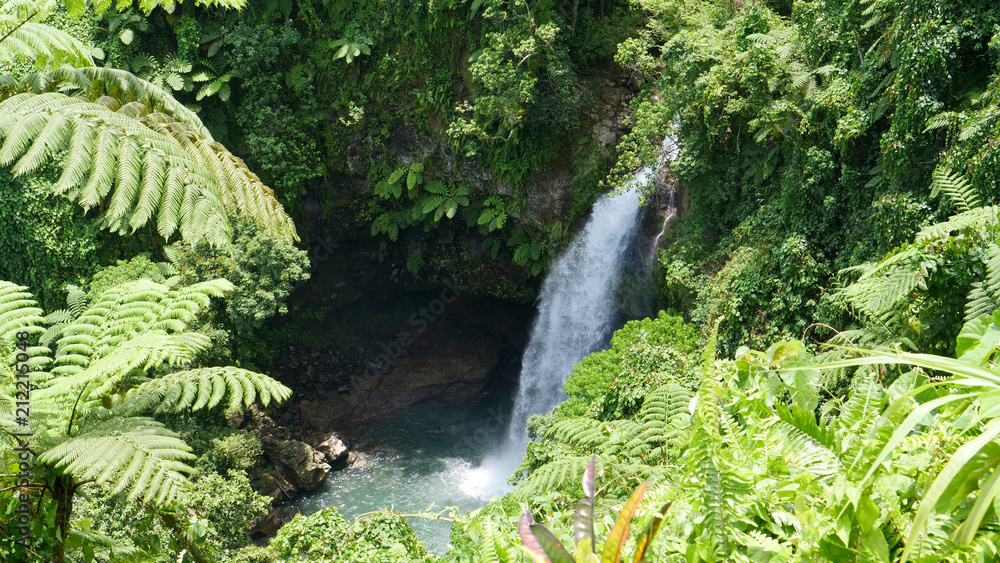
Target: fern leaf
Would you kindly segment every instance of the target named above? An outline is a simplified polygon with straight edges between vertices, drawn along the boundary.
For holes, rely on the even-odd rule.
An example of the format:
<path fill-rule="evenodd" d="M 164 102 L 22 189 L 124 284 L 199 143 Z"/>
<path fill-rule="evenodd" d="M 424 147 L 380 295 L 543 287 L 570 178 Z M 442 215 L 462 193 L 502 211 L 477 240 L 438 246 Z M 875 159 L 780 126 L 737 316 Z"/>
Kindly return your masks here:
<path fill-rule="evenodd" d="M 33 295 L 28 292 L 26 287 L 0 280 L 0 338 L 12 343 L 17 341 L 16 332 L 27 332 L 31 334 L 39 334 L 44 332 L 42 326 L 46 324 L 45 320 L 41 315 L 43 311 L 38 307 Z"/>
<path fill-rule="evenodd" d="M 230 232 L 227 216 L 235 211 L 250 217 L 262 228 L 282 238 L 298 239 L 294 225 L 272 191 L 236 157 L 209 137 L 193 113 L 186 123 L 169 114 L 135 111 L 139 102 L 134 100 L 122 105 L 123 112 L 113 111 L 114 104 L 97 104 L 63 93 L 45 92 L 38 94 L 20 93 L 0 102 L 0 164 L 16 164 L 17 175 L 35 171 L 68 145 L 68 153 L 54 191 L 61 193 L 80 187 L 74 198 L 86 210 L 108 203 L 105 225 L 113 231 L 122 231 L 127 223 L 134 230 L 156 217 L 158 229 L 165 238 L 179 229 L 183 237 L 190 240 L 211 236 L 211 243 L 227 244 L 223 237 Z M 168 105 L 177 116 L 190 112 L 150 83 L 119 73 L 97 73 L 102 81 L 113 83 L 119 96 L 141 95 L 146 102 Z M 68 91 L 79 88 L 94 96 L 96 81 L 78 70 L 63 70 L 45 75 L 51 83 L 68 84 Z M 183 205 L 177 205 L 183 185 Z"/>
<path fill-rule="evenodd" d="M 978 194 L 965 178 L 944 168 L 939 167 L 934 170 L 931 188 L 931 197 L 943 192 L 952 205 L 960 212 L 966 212 L 976 208 L 982 207 L 982 202 Z"/>
<path fill-rule="evenodd" d="M 12 61 L 21 56 L 31 59 L 38 63 L 67 63 L 79 66 L 91 66 L 95 63 L 92 57 L 93 49 L 67 33 L 46 24 L 27 21 L 21 15 L 8 12 L 11 3 L 5 3 L 0 14 L 0 29 L 3 29 L 6 36 L 0 44 L 0 60 Z"/>
<path fill-rule="evenodd" d="M 578 482 L 591 461 L 591 457 L 579 456 L 565 456 L 534 470 L 528 478 L 518 484 L 512 492 L 515 496 L 526 497 L 541 494 L 548 491 L 562 488 L 570 484 Z M 603 457 L 597 456 L 597 466 L 600 467 L 605 463 Z"/>
<path fill-rule="evenodd" d="M 72 475 L 79 481 L 93 479 L 114 484 L 113 494 L 127 490 L 131 499 L 141 498 L 154 505 L 165 506 L 181 498 L 189 486 L 185 475 L 194 471 L 183 462 L 195 459 L 190 448 L 171 431 L 152 419 L 135 417 L 119 417 L 103 422 L 76 436 L 70 438 L 38 456 L 38 460 Z"/>
<path fill-rule="evenodd" d="M 194 411 L 217 406 L 229 394 L 228 408 L 243 410 L 258 400 L 266 407 L 272 400 L 282 402 L 291 396 L 291 390 L 269 377 L 250 371 L 233 367 L 216 367 L 189 370 L 173 373 L 145 383 L 129 391 L 122 401 L 122 409 L 127 412 L 141 412 L 151 410 L 162 412 L 170 410 L 179 411 L 189 408 Z"/>

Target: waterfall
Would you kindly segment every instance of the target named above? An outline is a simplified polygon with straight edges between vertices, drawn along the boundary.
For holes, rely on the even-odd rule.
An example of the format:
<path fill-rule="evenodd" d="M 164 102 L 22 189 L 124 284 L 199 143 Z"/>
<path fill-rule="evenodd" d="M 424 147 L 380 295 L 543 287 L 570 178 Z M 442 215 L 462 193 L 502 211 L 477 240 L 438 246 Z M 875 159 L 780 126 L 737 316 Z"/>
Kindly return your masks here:
<path fill-rule="evenodd" d="M 667 193 L 666 209 L 660 213 L 663 217 L 663 222 L 659 231 L 653 239 L 648 254 L 647 261 L 651 264 L 655 263 L 657 256 L 657 251 L 661 239 L 669 227 L 676 216 L 677 212 L 676 195 L 676 186 L 671 186 Z"/>
<path fill-rule="evenodd" d="M 538 312 L 522 362 L 519 387 L 509 428 L 507 445 L 519 458 L 527 444 L 526 421 L 530 415 L 547 412 L 565 398 L 563 386 L 574 365 L 591 353 L 600 349 L 616 327 L 619 309 L 615 294 L 626 253 L 638 230 L 639 191 L 634 185 L 614 197 L 604 196 L 595 203 L 592 214 L 583 230 L 564 253 L 555 262 L 543 284 L 538 300 Z M 637 183 L 644 181 L 650 172 L 645 168 Z"/>
<path fill-rule="evenodd" d="M 534 414 L 545 413 L 566 398 L 563 387 L 575 364 L 605 345 L 620 319 L 616 292 L 627 253 L 637 237 L 640 212 L 640 188 L 649 183 L 663 163 L 662 159 L 657 165 L 639 170 L 626 188 L 617 194 L 607 194 L 597 201 L 583 230 L 553 265 L 544 282 L 537 302 L 538 312 L 522 362 L 519 387 L 505 442 L 496 454 L 485 459 L 480 467 L 470 470 L 461 486 L 463 492 L 485 498 L 502 494 L 509 488 L 504 482 L 520 462 L 529 440 L 526 430 L 527 419 Z M 663 145 L 663 159 L 674 156 L 672 140 L 668 138 Z"/>

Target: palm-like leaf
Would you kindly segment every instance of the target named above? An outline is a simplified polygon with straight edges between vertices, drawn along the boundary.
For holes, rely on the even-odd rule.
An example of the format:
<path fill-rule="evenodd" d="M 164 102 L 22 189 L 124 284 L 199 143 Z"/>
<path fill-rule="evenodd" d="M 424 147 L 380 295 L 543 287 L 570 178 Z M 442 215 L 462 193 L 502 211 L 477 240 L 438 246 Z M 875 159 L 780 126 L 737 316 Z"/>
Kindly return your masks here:
<path fill-rule="evenodd" d="M 235 212 L 251 217 L 259 226 L 280 238 L 297 238 L 294 225 L 272 192 L 242 161 L 212 139 L 197 117 L 162 90 L 123 71 L 65 69 L 29 78 L 20 89 L 31 88 L 31 92 L 14 93 L 0 103 L 0 166 L 11 166 L 16 176 L 33 173 L 66 150 L 61 163 L 62 173 L 53 189 L 67 195 L 85 209 L 104 206 L 103 222 L 112 232 L 138 229 L 155 218 L 159 233 L 167 239 L 177 231 L 188 241 L 205 237 L 215 244 L 226 245 L 232 233 L 227 216 Z M 108 97 L 122 105 L 99 102 Z M 45 91 L 64 86 L 68 92 Z"/>
<path fill-rule="evenodd" d="M 68 439 L 40 455 L 38 461 L 52 466 L 72 475 L 78 480 L 94 479 L 115 484 L 114 493 L 128 490 L 130 498 L 142 498 L 155 505 L 168 505 L 179 499 L 188 485 L 184 474 L 194 471 L 183 462 L 195 459 L 190 448 L 171 431 L 152 419 L 136 417 L 118 417 L 99 424 L 81 434 Z"/>
<path fill-rule="evenodd" d="M 218 406 L 228 394 L 228 407 L 232 409 L 247 408 L 258 400 L 266 406 L 272 401 L 285 401 L 291 394 L 291 390 L 273 379 L 251 371 L 233 367 L 214 367 L 179 371 L 144 383 L 130 390 L 122 400 L 122 410 L 130 412 L 181 410 L 185 409 L 198 410 Z"/>
<path fill-rule="evenodd" d="M 40 327 L 45 324 L 42 312 L 32 294 L 28 292 L 26 287 L 0 280 L 0 338 L 9 342 L 15 342 L 16 332 L 27 331 L 33 334 L 44 331 Z"/>
<path fill-rule="evenodd" d="M 109 0 L 66 0 L 66 6 L 71 16 L 79 16 L 83 14 L 89 5 L 99 16 L 110 9 L 120 12 L 123 12 L 133 7 L 134 3 L 130 0 L 117 0 L 113 3 Z M 174 12 L 180 2 L 175 0 L 139 0 L 139 8 L 147 14 L 155 8 L 159 7 L 169 14 Z M 218 7 L 226 9 L 242 9 L 246 4 L 245 0 L 199 0 L 197 4 L 208 7 Z"/>
<path fill-rule="evenodd" d="M 55 0 L 6 0 L 0 2 L 0 53 L 0 60 L 11 61 L 20 56 L 33 60 L 39 68 L 62 64 L 83 65 L 93 65 L 93 49 L 65 32 L 42 23 L 57 6 Z"/>
<path fill-rule="evenodd" d="M 871 481 L 896 447 L 930 415 L 949 405 L 974 404 L 997 405 L 1000 400 L 1000 374 L 989 368 L 950 358 L 926 354 L 916 354 L 901 352 L 869 352 L 862 357 L 820 364 L 824 370 L 848 366 L 908 365 L 951 374 L 953 378 L 921 386 L 897 399 L 882 415 L 883 423 L 898 409 L 907 408 L 913 397 L 936 387 L 945 386 L 958 389 L 917 405 L 895 429 L 879 453 L 867 464 L 869 469 L 861 481 L 862 487 Z M 962 445 L 953 455 L 925 492 L 914 518 L 901 559 L 905 562 L 926 533 L 937 502 L 949 488 L 968 479 L 970 460 L 1000 435 L 1000 407 L 994 406 L 977 413 L 976 420 L 986 422 L 978 436 Z M 1000 493 L 995 474 L 984 483 L 971 513 L 955 532 L 954 537 L 966 543 L 971 543 L 982 522 L 986 508 Z"/>

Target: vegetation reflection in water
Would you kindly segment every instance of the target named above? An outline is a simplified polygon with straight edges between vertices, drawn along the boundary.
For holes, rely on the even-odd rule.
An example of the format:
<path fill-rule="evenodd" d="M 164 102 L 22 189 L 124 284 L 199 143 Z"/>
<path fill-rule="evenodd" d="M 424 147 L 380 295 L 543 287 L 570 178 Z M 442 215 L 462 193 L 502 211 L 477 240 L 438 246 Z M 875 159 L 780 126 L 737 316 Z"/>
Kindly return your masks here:
<path fill-rule="evenodd" d="M 502 440 L 506 433 L 512 398 L 507 390 L 493 390 L 477 400 L 458 403 L 431 401 L 412 407 L 393 416 L 357 426 L 353 444 L 369 442 L 374 451 L 369 467 L 332 472 L 318 490 L 298 501 L 298 506 L 304 516 L 332 506 L 349 519 L 375 510 L 390 509 L 404 514 L 422 512 L 429 508 L 436 512 L 455 505 L 463 512 L 482 507 L 488 499 L 476 482 L 482 475 L 474 469 Z M 450 522 L 410 517 L 411 525 L 431 553 L 445 553 L 449 542 Z"/>

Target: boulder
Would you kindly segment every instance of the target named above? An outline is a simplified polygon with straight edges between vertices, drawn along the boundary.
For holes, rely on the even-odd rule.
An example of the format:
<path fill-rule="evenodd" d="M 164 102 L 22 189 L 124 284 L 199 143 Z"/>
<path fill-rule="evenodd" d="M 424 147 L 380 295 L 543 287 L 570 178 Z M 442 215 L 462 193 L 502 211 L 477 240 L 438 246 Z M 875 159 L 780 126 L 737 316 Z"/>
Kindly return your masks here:
<path fill-rule="evenodd" d="M 326 458 L 328 464 L 332 467 L 342 466 L 347 462 L 348 454 L 348 448 L 335 434 L 318 445 L 315 449 L 323 454 Z"/>
<path fill-rule="evenodd" d="M 268 514 L 264 516 L 256 518 L 250 525 L 248 532 L 249 535 L 253 535 L 258 534 L 266 536 L 274 536 L 282 525 L 282 523 L 275 508 L 270 508 Z"/>
<path fill-rule="evenodd" d="M 272 498 L 278 502 L 284 502 L 292 499 L 297 490 L 295 486 L 290 482 L 285 477 L 280 470 L 274 470 L 262 476 L 258 493 L 263 496 L 267 496 Z"/>
<path fill-rule="evenodd" d="M 352 451 L 348 453 L 347 464 L 348 468 L 355 470 L 365 470 L 373 467 L 374 463 L 371 457 L 364 453 Z"/>
<path fill-rule="evenodd" d="M 323 480 L 330 467 L 324 460 L 324 455 L 303 442 L 295 440 L 277 440 L 269 436 L 262 438 L 262 444 L 264 452 L 271 460 L 279 471 L 299 490 L 308 491 L 316 488 Z"/>

